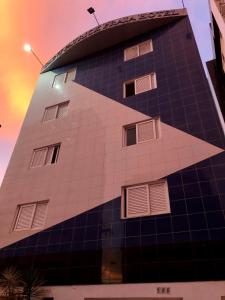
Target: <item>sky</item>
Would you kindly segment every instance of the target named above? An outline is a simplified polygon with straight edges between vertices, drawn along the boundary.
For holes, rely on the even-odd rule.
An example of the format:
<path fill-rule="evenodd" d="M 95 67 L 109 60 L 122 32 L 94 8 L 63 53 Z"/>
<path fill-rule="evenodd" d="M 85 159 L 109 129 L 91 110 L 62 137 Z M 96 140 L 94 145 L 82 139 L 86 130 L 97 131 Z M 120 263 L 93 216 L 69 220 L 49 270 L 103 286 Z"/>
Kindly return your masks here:
<path fill-rule="evenodd" d="M 35 86 L 35 84 L 40 72 L 40 65 L 31 54 L 23 52 L 23 44 L 28 41 L 43 63 L 45 63 L 69 42 L 86 31 L 96 26 L 96 22 L 93 16 L 89 15 L 86 10 L 91 6 L 94 6 L 99 23 L 103 23 L 113 19 L 133 14 L 178 8 L 182 8 L 182 0 L 0 0 L 0 46 L 1 50 L 0 69 L 0 123 L 2 126 L 0 129 L 0 185 L 8 164 Z M 212 50 L 209 26 L 210 18 L 208 0 L 183 0 L 188 11 L 190 19 L 203 63 L 208 60 L 212 59 Z"/>

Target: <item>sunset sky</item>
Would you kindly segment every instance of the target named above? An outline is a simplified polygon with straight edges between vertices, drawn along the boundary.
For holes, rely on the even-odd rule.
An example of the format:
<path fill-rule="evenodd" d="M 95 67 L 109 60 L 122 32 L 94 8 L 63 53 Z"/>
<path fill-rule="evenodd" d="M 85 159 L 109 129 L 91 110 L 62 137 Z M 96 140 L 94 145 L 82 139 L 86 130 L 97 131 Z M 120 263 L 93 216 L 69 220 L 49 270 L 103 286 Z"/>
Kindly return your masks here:
<path fill-rule="evenodd" d="M 96 26 L 95 18 L 87 13 L 86 9 L 91 6 L 95 7 L 97 17 L 100 23 L 131 14 L 160 10 L 178 8 L 182 7 L 182 0 L 0 0 L 0 44 L 1 48 L 0 71 L 0 123 L 2 126 L 0 129 L 0 185 L 2 180 L 21 126 L 39 74 L 40 66 L 31 53 L 25 53 L 23 50 L 23 43 L 29 42 L 42 61 L 46 63 L 52 56 L 69 42 L 82 33 Z M 184 0 L 186 6 L 188 10 L 193 28 L 203 62 L 212 58 L 211 41 L 208 25 L 210 21 L 208 4 L 208 0 Z"/>

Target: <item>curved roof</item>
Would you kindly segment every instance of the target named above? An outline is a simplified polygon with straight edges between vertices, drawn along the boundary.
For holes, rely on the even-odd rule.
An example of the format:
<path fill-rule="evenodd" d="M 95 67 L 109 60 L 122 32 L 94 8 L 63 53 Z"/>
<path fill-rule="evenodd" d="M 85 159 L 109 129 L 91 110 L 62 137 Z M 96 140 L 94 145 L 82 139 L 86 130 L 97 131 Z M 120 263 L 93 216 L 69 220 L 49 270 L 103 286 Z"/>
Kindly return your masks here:
<path fill-rule="evenodd" d="M 177 20 L 187 15 L 186 9 L 176 9 L 170 10 L 153 12 L 134 15 L 121 18 L 107 22 L 88 31 L 78 37 L 68 44 L 43 66 L 42 71 L 43 72 L 49 71 L 54 69 L 71 63 L 90 55 L 119 43 L 123 41 L 157 28 Z"/>

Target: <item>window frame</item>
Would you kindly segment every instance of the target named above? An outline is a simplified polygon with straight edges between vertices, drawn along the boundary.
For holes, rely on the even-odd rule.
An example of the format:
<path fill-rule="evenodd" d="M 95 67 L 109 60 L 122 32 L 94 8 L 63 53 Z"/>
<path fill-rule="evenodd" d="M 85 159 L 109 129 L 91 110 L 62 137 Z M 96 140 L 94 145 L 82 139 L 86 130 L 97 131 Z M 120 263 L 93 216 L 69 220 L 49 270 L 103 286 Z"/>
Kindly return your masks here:
<path fill-rule="evenodd" d="M 153 50 L 153 40 L 151 39 L 149 39 L 147 40 L 132 46 L 124 49 L 124 60 L 125 62 L 128 61 L 132 60 L 136 58 L 147 54 L 153 52 L 154 48 Z M 150 51 L 147 52 L 143 54 L 140 54 L 140 46 L 148 42 L 149 42 L 149 45 Z M 131 58 L 127 58 L 127 51 L 132 48 L 136 48 L 137 50 L 137 56 Z"/>
<path fill-rule="evenodd" d="M 58 77 L 63 75 L 64 77 L 62 82 L 64 85 L 65 81 L 66 73 L 58 73 L 60 74 L 56 74 L 54 77 L 52 84 L 52 88 L 58 88 L 56 87 L 57 83 L 56 84 L 57 77 Z"/>
<path fill-rule="evenodd" d="M 62 79 L 62 84 L 66 84 L 65 83 L 70 81 L 75 80 L 76 76 L 77 68 L 73 67 L 75 68 L 72 68 L 68 70 L 65 72 L 60 73 L 55 75 L 53 79 L 52 86 L 52 88 L 57 88 L 55 83 L 57 79 L 57 76 L 64 76 L 63 81 Z M 74 78 L 70 80 L 68 80 L 68 75 L 71 71 L 72 73 L 74 70 Z"/>
<path fill-rule="evenodd" d="M 123 97 L 124 99 L 129 98 L 129 97 L 138 95 L 142 93 L 150 91 L 157 88 L 157 83 L 156 72 L 151 72 L 151 73 L 138 77 L 134 79 L 125 81 L 123 84 Z M 143 91 L 139 92 L 137 92 L 137 80 L 139 80 L 145 78 L 145 77 L 149 77 L 150 89 L 147 89 Z M 134 94 L 130 96 L 126 96 L 126 85 L 134 82 Z"/>
<path fill-rule="evenodd" d="M 69 105 L 70 101 L 68 100 L 63 102 L 62 102 L 46 107 L 45 108 L 45 109 L 42 120 L 43 123 L 52 121 L 57 119 L 61 119 L 58 116 L 58 114 L 60 106 L 62 106 L 66 104 L 67 104 L 67 112 L 68 114 Z M 53 108 L 56 107 L 56 110 L 54 118 L 47 120 L 45 120 L 45 119 L 47 112 L 48 108 L 49 109 Z"/>
<path fill-rule="evenodd" d="M 61 143 L 58 143 L 54 144 L 39 148 L 35 148 L 33 151 L 32 156 L 30 163 L 30 169 L 37 168 L 50 165 L 55 164 L 57 163 L 59 155 L 60 147 L 61 147 Z M 51 147 L 58 147 L 57 153 L 56 155 L 56 159 L 54 163 L 46 163 L 46 162 L 48 151 Z M 37 166 L 33 166 L 34 159 L 35 157 L 35 153 L 41 150 L 45 151 L 44 157 L 43 161 L 45 162 L 42 164 Z M 54 149 L 53 152 L 54 154 Z"/>
<path fill-rule="evenodd" d="M 123 126 L 123 147 L 128 147 L 130 146 L 139 144 L 155 140 L 158 140 L 161 136 L 161 128 L 160 123 L 161 125 L 160 117 L 158 116 L 153 118 L 152 118 L 142 121 L 135 123 L 130 124 Z M 153 126 L 154 138 L 147 139 L 142 141 L 139 141 L 138 136 L 139 136 L 138 129 L 138 125 L 141 124 L 145 124 L 150 122 L 153 122 Z M 136 142 L 135 144 L 127 145 L 127 129 L 132 128 L 134 128 L 135 126 L 136 132 Z"/>
<path fill-rule="evenodd" d="M 45 200 L 41 201 L 28 203 L 20 204 L 17 205 L 16 212 L 13 222 L 12 230 L 10 231 L 16 231 L 32 230 L 36 230 L 44 228 L 46 222 L 48 206 L 49 200 Z M 29 206 L 33 206 L 33 210 L 31 215 L 30 218 L 30 222 L 29 227 L 25 228 L 17 229 L 16 228 L 20 219 L 21 214 L 22 212 L 22 208 L 26 207 Z M 34 222 L 35 216 L 37 209 L 38 205 L 42 205 L 40 204 L 46 204 L 45 217 L 44 216 L 43 226 L 39 227 L 32 227 L 32 226 Z"/>
<path fill-rule="evenodd" d="M 161 179 L 144 183 L 131 185 L 129 186 L 123 186 L 121 189 L 121 219 L 130 219 L 142 217 L 147 217 L 160 215 L 167 214 L 171 213 L 171 209 L 170 202 L 169 193 L 168 182 L 166 178 L 165 179 Z M 127 194 L 128 196 L 127 190 L 136 188 L 137 187 L 147 187 L 148 191 L 148 201 L 149 213 L 129 216 L 128 211 L 127 198 Z M 152 213 L 151 210 L 151 205 L 150 190 L 150 186 L 160 184 L 164 182 L 166 191 L 165 200 L 166 210 L 162 212 L 158 212 Z"/>
<path fill-rule="evenodd" d="M 76 73 L 77 69 L 76 68 L 72 68 L 68 70 L 67 71 L 65 77 L 64 83 L 66 83 L 66 82 L 75 80 L 76 76 Z M 71 73 L 74 72 L 74 76 L 73 79 L 68 80 L 68 76 L 70 72 Z"/>

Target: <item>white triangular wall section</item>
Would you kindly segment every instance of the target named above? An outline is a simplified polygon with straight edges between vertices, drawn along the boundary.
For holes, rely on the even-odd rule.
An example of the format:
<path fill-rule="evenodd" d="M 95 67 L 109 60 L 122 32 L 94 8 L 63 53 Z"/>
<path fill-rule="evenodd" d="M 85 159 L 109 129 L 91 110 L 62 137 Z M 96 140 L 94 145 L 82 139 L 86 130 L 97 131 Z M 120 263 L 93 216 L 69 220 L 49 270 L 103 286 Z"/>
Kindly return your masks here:
<path fill-rule="evenodd" d="M 45 200 L 49 200 L 48 211 L 45 228 L 49 227 L 75 216 L 117 197 L 121 195 L 121 187 L 128 185 L 153 181 L 167 176 L 210 157 L 222 152 L 223 150 L 191 135 L 163 123 L 160 127 L 161 132 L 159 140 L 152 140 L 127 147 L 123 147 L 123 126 L 149 119 L 148 116 L 115 101 L 78 84 L 73 82 L 69 82 L 63 86 L 63 90 L 52 88 L 48 79 L 49 73 L 42 74 L 32 100 L 2 186 L 0 194 L 0 225 L 1 247 L 21 239 L 38 231 L 30 231 L 10 232 L 17 205 L 19 204 Z M 61 142 L 60 153 L 56 164 L 37 168 L 29 169 L 29 162 L 34 148 Z M 70 100 L 67 117 L 47 122 L 41 122 L 45 108 L 67 100 Z M 124 99 L 125 103 L 130 99 Z"/>

